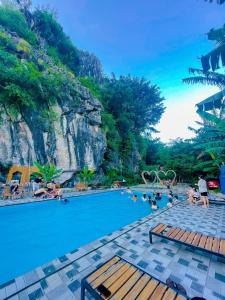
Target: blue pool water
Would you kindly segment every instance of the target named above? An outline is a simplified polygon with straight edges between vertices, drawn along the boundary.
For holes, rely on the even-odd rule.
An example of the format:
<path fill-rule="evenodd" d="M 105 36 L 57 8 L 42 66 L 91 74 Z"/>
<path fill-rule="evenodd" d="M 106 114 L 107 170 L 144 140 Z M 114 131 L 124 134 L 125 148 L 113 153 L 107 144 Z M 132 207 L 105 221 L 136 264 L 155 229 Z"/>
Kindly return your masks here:
<path fill-rule="evenodd" d="M 141 194 L 138 192 L 138 200 L 135 204 L 127 193 L 121 194 L 121 191 L 115 191 L 71 198 L 69 203 L 65 205 L 57 201 L 51 201 L 4 207 L 0 209 L 0 256 L 1 260 L 0 269 L 0 283 L 5 282 L 50 261 L 92 241 L 116 230 L 152 212 L 148 203 L 141 201 Z M 158 201 L 159 208 L 165 206 L 167 202 L 167 198 L 165 195 L 162 200 Z"/>

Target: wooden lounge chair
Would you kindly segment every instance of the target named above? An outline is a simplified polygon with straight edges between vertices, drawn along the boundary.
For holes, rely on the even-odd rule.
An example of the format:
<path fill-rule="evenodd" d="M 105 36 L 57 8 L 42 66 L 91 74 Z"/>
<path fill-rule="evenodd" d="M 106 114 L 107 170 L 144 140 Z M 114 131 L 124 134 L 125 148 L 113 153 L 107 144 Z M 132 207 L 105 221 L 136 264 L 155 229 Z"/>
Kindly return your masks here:
<path fill-rule="evenodd" d="M 225 203 L 225 199 L 209 199 L 209 203 L 212 204 L 224 205 Z"/>
<path fill-rule="evenodd" d="M 96 299 L 135 300 L 133 299 L 140 300 L 154 299 L 161 300 L 183 300 L 188 299 L 187 297 L 177 293 L 175 290 L 170 288 L 166 285 L 130 263 L 118 256 L 115 256 L 109 260 L 96 270 L 83 279 L 81 283 L 81 300 L 85 300 L 85 292 L 86 290 Z"/>
<path fill-rule="evenodd" d="M 218 256 L 225 257 L 225 240 L 221 239 L 211 236 L 204 235 L 200 233 L 187 231 L 187 230 L 179 228 L 180 227 L 175 227 L 164 224 L 159 224 L 153 228 L 149 231 L 149 235 L 150 243 L 152 243 L 152 237 L 153 235 L 183 244 L 189 246 L 193 247 L 199 250 L 205 251 L 209 253 L 214 254 Z"/>

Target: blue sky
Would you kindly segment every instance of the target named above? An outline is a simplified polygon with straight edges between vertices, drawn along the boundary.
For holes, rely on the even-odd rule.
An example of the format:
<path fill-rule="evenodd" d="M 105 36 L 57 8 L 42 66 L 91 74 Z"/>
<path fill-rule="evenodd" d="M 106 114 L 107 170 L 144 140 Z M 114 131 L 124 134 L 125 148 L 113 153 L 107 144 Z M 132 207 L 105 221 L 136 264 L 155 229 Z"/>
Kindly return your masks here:
<path fill-rule="evenodd" d="M 206 33 L 213 27 L 221 27 L 225 22 L 225 5 L 220 6 L 208 3 L 203 0 L 75 0 L 33 0 L 34 5 L 41 4 L 47 4 L 56 9 L 59 21 L 63 26 L 65 31 L 71 38 L 77 47 L 94 53 L 100 58 L 106 74 L 113 72 L 118 75 L 129 73 L 136 76 L 143 76 L 161 87 L 162 94 L 166 99 L 165 104 L 167 109 L 158 127 L 161 131 L 159 135 L 163 141 L 167 141 L 171 138 L 182 137 L 188 137 L 192 134 L 187 130 L 187 126 L 194 125 L 194 121 L 198 119 L 194 106 L 199 101 L 214 93 L 218 89 L 211 87 L 206 87 L 199 85 L 189 86 L 182 83 L 182 78 L 188 75 L 189 66 L 200 67 L 198 56 L 208 52 L 214 45 L 207 40 Z"/>

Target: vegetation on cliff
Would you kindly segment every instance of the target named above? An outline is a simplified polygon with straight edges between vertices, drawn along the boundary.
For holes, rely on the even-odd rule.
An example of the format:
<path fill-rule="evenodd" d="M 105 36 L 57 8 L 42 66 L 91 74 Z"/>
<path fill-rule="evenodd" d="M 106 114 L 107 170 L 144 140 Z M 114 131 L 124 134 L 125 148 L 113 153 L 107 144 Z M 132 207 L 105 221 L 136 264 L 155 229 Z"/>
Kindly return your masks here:
<path fill-rule="evenodd" d="M 51 12 L 45 9 L 38 8 L 28 12 L 12 4 L 0 5 L 0 113 L 7 114 L 8 118 L 13 121 L 17 120 L 18 116 L 23 116 L 31 110 L 37 109 L 42 111 L 40 122 L 46 122 L 50 124 L 52 119 L 58 117 L 53 108 L 56 101 L 63 101 L 62 87 L 66 85 L 71 97 L 77 100 L 77 82 L 88 89 L 103 104 L 104 110 L 102 117 L 102 129 L 105 133 L 107 138 L 107 147 L 102 166 L 105 173 L 110 174 L 114 169 L 117 174 L 130 177 L 139 172 L 144 166 L 142 159 L 146 156 L 146 152 L 149 141 L 148 137 L 154 129 L 154 125 L 158 123 L 164 110 L 163 101 L 158 87 L 145 80 L 128 76 L 123 76 L 116 78 L 113 74 L 111 77 L 103 76 L 102 68 L 99 61 L 94 55 L 78 49 L 64 32 L 61 26 Z M 75 100 L 74 105 L 79 106 L 79 101 Z"/>

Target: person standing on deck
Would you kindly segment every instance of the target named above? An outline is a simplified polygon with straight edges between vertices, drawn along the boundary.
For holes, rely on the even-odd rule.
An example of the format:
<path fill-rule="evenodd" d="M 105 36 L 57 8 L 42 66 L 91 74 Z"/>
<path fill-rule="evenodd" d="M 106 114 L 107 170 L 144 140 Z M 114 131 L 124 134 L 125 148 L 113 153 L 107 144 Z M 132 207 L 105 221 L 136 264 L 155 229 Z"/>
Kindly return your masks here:
<path fill-rule="evenodd" d="M 204 205 L 204 207 L 208 207 L 209 206 L 208 193 L 207 187 L 207 183 L 201 174 L 199 177 L 198 185 L 197 183 L 199 189 L 200 197 L 200 198 Z"/>

